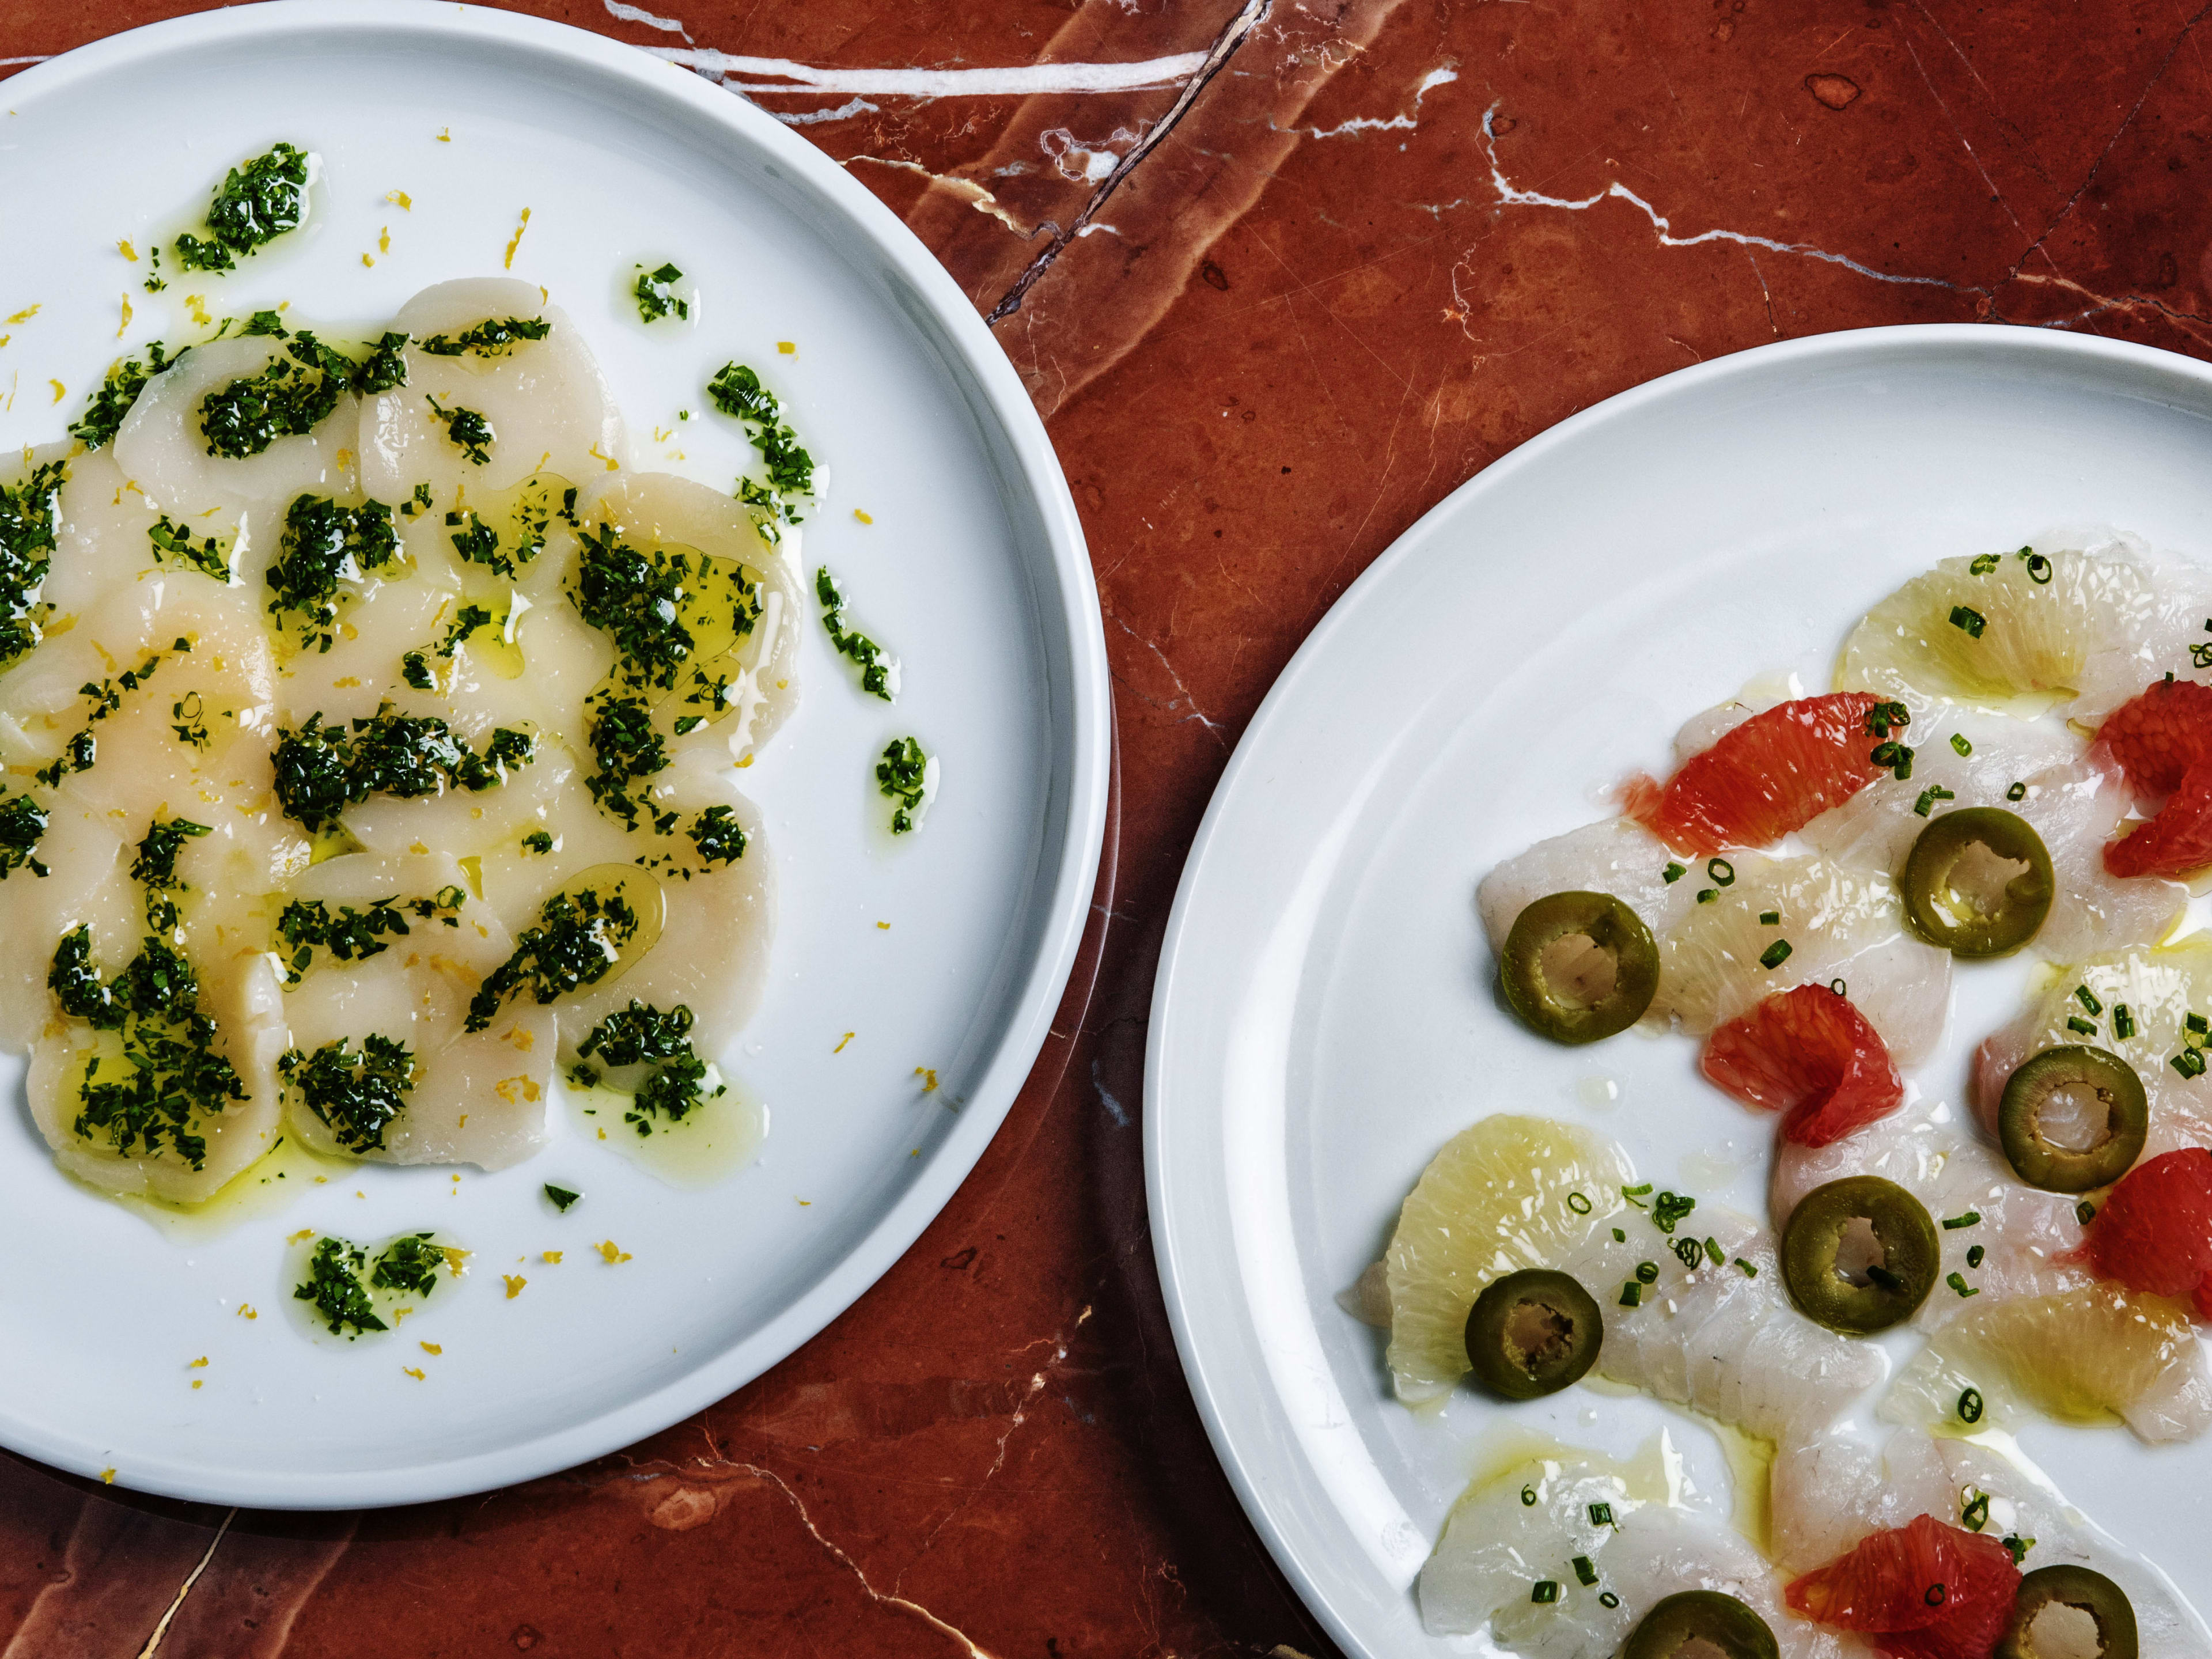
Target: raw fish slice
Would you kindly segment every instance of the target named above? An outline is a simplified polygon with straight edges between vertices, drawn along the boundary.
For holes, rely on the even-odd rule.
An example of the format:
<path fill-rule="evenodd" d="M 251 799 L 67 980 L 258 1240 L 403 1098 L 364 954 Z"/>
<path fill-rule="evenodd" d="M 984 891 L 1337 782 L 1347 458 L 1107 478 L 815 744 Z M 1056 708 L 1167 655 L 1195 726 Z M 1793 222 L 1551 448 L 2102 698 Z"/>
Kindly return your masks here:
<path fill-rule="evenodd" d="M 1615 1539 L 1613 1526 L 1590 1518 L 1591 1505 L 1605 1505 L 1615 1520 L 1625 1522 L 1646 1499 L 1663 1501 L 1666 1483 L 1656 1470 L 1643 1472 L 1604 1456 L 1562 1448 L 1559 1455 L 1537 1458 L 1469 1487 L 1448 1516 L 1435 1550 L 1420 1573 L 1416 1591 L 1425 1630 L 1434 1636 L 1474 1635 L 1489 1627 L 1494 1640 L 1519 1653 L 1562 1659 L 1607 1659 L 1632 1622 L 1626 1606 L 1610 1613 L 1598 1603 L 1599 1588 L 1582 1585 L 1570 1564 L 1577 1555 L 1596 1560 Z M 1531 1584 L 1545 1578 L 1560 1584 L 1559 1601 L 1547 1607 L 1530 1603 Z"/>
<path fill-rule="evenodd" d="M 1890 1180 L 1915 1195 L 1939 1222 L 1978 1218 L 1970 1224 L 1937 1227 L 1942 1255 L 1938 1283 L 1915 1316 L 1920 1328 L 1933 1330 L 1963 1311 L 2008 1297 L 2049 1296 L 2087 1285 L 2091 1275 L 2069 1256 L 2082 1239 L 2074 1195 L 2043 1192 L 2021 1183 L 1996 1150 L 1962 1130 L 1945 1105 L 1887 1119 L 1824 1148 L 1778 1146 L 1770 1177 L 1771 1224 L 1779 1231 L 1803 1194 L 1829 1182 L 1868 1174 Z M 1971 1294 L 1962 1296 L 1948 1280 L 1953 1273 Z"/>
<path fill-rule="evenodd" d="M 2185 1023 L 2189 1013 L 2212 1014 L 2212 936 L 2193 934 L 2168 947 L 2142 946 L 2078 962 L 2059 971 L 2044 996 L 2023 1015 L 1985 1039 L 1976 1052 L 1969 1097 L 1977 1121 L 1994 1141 L 2003 1089 L 2015 1069 L 2032 1055 L 2054 1045 L 2081 1043 L 2105 1048 L 2127 1061 L 2144 1085 L 2150 1115 L 2145 1158 L 2181 1146 L 2212 1145 L 2212 1079 L 2185 1076 L 2169 1063 L 2187 1044 L 2203 1042 Z M 2116 1011 L 2127 1008 L 2134 1032 L 2125 1038 L 2118 1034 Z M 2093 1016 L 2075 993 L 2085 985 L 2100 1007 Z M 2087 1034 L 2069 1025 L 2075 1019 L 2093 1027 Z"/>
<path fill-rule="evenodd" d="M 1589 1129 L 1548 1119 L 1501 1115 L 1483 1119 L 1453 1138 L 1428 1164 L 1401 1208 L 1385 1255 L 1390 1337 L 1388 1361 L 1398 1398 L 1409 1405 L 1441 1397 L 1469 1370 L 1463 1330 L 1474 1302 L 1486 1285 L 1505 1273 L 1531 1267 L 1565 1266 L 1599 1230 L 1628 1211 L 1620 1188 L 1634 1181 L 1633 1168 L 1617 1145 Z"/>
<path fill-rule="evenodd" d="M 74 1022 L 34 1042 L 25 1085 L 33 1119 L 64 1171 L 105 1192 L 185 1204 L 203 1202 L 271 1149 L 279 1133 L 281 1115 L 275 1066 L 286 1042 L 277 977 L 266 956 L 256 952 L 198 963 L 202 1008 L 218 1022 L 215 1049 L 230 1062 L 247 1095 L 217 1113 L 198 1115 L 190 1127 L 207 1141 L 202 1169 L 196 1170 L 166 1143 L 155 1155 L 122 1152 L 98 1130 L 82 1136 L 75 1130 L 88 1062 L 97 1056 L 102 1065 L 96 1081 L 112 1081 L 125 1063 L 114 1034 L 97 1034 Z M 121 958 L 110 955 L 100 963 L 112 975 L 124 965 Z"/>
<path fill-rule="evenodd" d="M 655 706 L 655 728 L 667 733 L 672 752 L 705 747 L 726 750 L 730 760 L 742 763 L 771 736 L 796 705 L 798 641 L 808 601 L 799 585 L 798 533 L 787 529 L 780 546 L 765 542 L 745 508 L 724 493 L 672 474 L 625 472 L 605 480 L 579 510 L 586 526 L 610 529 L 639 555 L 687 555 L 696 570 L 696 555 L 716 561 L 716 570 L 754 584 L 757 615 L 743 633 L 732 629 L 726 596 L 705 616 L 680 613 L 697 643 L 673 689 L 633 692 Z M 704 721 L 683 733 L 674 732 L 673 725 L 689 719 Z M 568 602 L 580 604 L 573 583 Z"/>
<path fill-rule="evenodd" d="M 1539 842 L 1493 868 L 1477 888 L 1476 902 L 1493 951 L 1500 953 L 1514 922 L 1528 904 L 1557 891 L 1605 892 L 1628 904 L 1657 938 L 1688 913 L 1704 881 L 1702 870 L 1692 868 L 1670 883 L 1664 872 L 1680 863 L 1664 842 L 1631 819 L 1618 817 Z"/>
<path fill-rule="evenodd" d="M 1416 1587 L 1425 1629 L 1434 1636 L 1488 1635 L 1500 1648 L 1530 1659 L 1608 1659 L 1650 1608 L 1670 1594 L 1713 1589 L 1743 1600 L 1765 1619 L 1790 1659 L 1833 1659 L 1850 1650 L 1838 1638 L 1788 1614 L 1774 1573 L 1750 1545 L 1720 1522 L 1668 1506 L 1654 1474 L 1593 1455 L 1567 1453 L 1524 1465 L 1470 1489 L 1455 1508 Z M 1556 1602 L 1532 1602 L 1530 1585 L 1546 1579 L 1559 1586 Z M 1590 1564 L 1597 1583 L 1584 1585 L 1573 1565 L 1577 1556 Z M 1613 1524 L 1593 1523 L 1591 1504 L 1606 1504 Z"/>
<path fill-rule="evenodd" d="M 544 1118 L 556 1048 L 554 1013 L 526 1002 L 509 1006 L 488 1030 L 469 1035 L 461 1030 L 469 1002 L 483 976 L 511 954 L 513 939 L 487 906 L 465 899 L 447 927 L 442 915 L 424 919 L 406 910 L 408 901 L 466 887 L 466 873 L 452 856 L 441 854 L 389 858 L 359 853 L 316 866 L 295 882 L 290 897 L 367 911 L 377 900 L 397 900 L 410 932 L 382 939 L 386 950 L 362 960 L 341 961 L 319 948 L 284 1000 L 293 1048 L 307 1055 L 332 1041 L 347 1040 L 356 1054 L 371 1032 L 406 1045 L 414 1057 L 413 1080 L 399 1116 L 382 1130 L 380 1147 L 349 1147 L 309 1105 L 296 1079 L 286 1086 L 287 1120 L 292 1132 L 318 1152 L 397 1164 L 466 1163 L 493 1170 L 520 1162 L 545 1144 Z"/>
<path fill-rule="evenodd" d="M 335 411 L 307 433 L 275 438 L 262 453 L 239 459 L 210 454 L 203 425 L 203 401 L 235 381 L 259 374 L 276 359 L 288 358 L 284 343 L 269 336 L 214 341 L 191 349 L 173 368 L 149 381 L 118 432 L 112 450 L 115 464 L 149 504 L 179 520 L 198 524 L 208 509 L 251 509 L 253 540 L 272 537 L 290 502 L 303 493 L 336 498 L 356 489 L 353 455 L 358 446 L 359 404 L 349 393 L 339 395 Z"/>
<path fill-rule="evenodd" d="M 0 1050 L 26 1052 L 56 1016 L 46 981 L 57 943 L 82 921 L 93 927 L 108 961 L 127 959 L 143 927 L 139 891 L 127 877 L 131 854 L 112 817 L 80 804 L 45 801 L 50 821 L 35 854 L 49 872 L 43 878 L 24 866 L 0 883 Z"/>
<path fill-rule="evenodd" d="M 2073 719 L 2092 724 L 2169 672 L 2184 680 L 2201 678 L 2212 665 L 2212 653 L 2200 658 L 2196 647 L 2212 642 L 2212 632 L 2204 626 L 2212 617 L 2212 571 L 2187 560 L 2152 551 L 2133 537 L 2121 536 L 2115 542 L 2150 574 L 2153 599 L 2148 614 L 2127 638 L 2092 655 L 2082 676 L 2080 696 L 2069 711 Z"/>
<path fill-rule="evenodd" d="M 1822 986 L 1806 985 L 1765 998 L 1751 1013 L 1717 1028 L 1709 1040 L 1699 1066 L 1708 1079 L 1748 1104 L 1785 1112 L 1780 1133 L 1785 1142 L 1818 1148 L 1891 1113 L 1903 1102 L 1903 1084 L 1878 1034 L 1847 999 Z"/>
<path fill-rule="evenodd" d="M 2124 1423 L 2139 1438 L 2153 1443 L 2196 1438 L 2212 1420 L 2212 1376 L 2185 1307 L 2102 1283 L 2047 1297 L 2019 1297 L 1975 1307 L 1953 1318 L 1902 1370 L 1878 1407 L 1884 1419 L 1932 1431 L 1976 1424 L 1981 1431 L 2015 1431 L 2038 1413 L 2065 1423 Z"/>
<path fill-rule="evenodd" d="M 1747 1218 L 1724 1210 L 1700 1211 L 1679 1224 L 1680 1238 L 1712 1239 L 1721 1260 L 1688 1269 L 1671 1249 L 1675 1237 L 1660 1234 L 1644 1216 L 1613 1218 L 1628 1237 L 1615 1242 L 1612 1224 L 1595 1231 L 1585 1247 L 1558 1263 L 1588 1288 L 1605 1315 L 1605 1334 L 1596 1366 L 1601 1374 L 1777 1442 L 1807 1423 L 1825 1423 L 1883 1376 L 1888 1368 L 1881 1349 L 1834 1334 L 1805 1319 L 1789 1302 L 1770 1237 Z M 1624 1285 L 1635 1281 L 1639 1261 L 1652 1261 L 1659 1270 L 1656 1283 L 1642 1286 L 1638 1306 L 1620 1306 Z M 1757 1270 L 1747 1275 L 1738 1260 Z"/>
<path fill-rule="evenodd" d="M 1992 1447 L 1948 1437 L 1936 1443 L 1954 1492 L 1990 1498 L 1987 1536 L 2034 1540 L 2020 1565 L 2025 1572 L 2061 1564 L 2084 1565 L 2109 1577 L 2127 1595 L 2136 1619 L 2140 1659 L 2197 1659 L 2212 1650 L 2212 1633 L 2163 1573 L 2109 1537 L 2045 1482 L 2027 1476 Z"/>
<path fill-rule="evenodd" d="M 158 550 L 149 534 L 164 516 L 129 482 L 107 449 L 72 458 L 60 494 L 59 520 L 51 569 L 39 597 L 55 610 L 47 630 L 104 608 L 118 589 L 134 582 L 172 580 L 186 586 L 206 581 L 218 586 L 233 585 L 238 579 L 219 580 L 176 552 Z M 234 556 L 246 514 L 241 507 L 210 508 L 182 521 L 198 549 L 210 537 Z"/>
<path fill-rule="evenodd" d="M 1956 1512 L 1952 1479 L 1933 1438 L 1916 1430 L 1897 1429 L 1877 1448 L 1845 1429 L 1831 1429 L 1788 1438 L 1778 1444 L 1771 1480 L 1771 1536 L 1776 1563 L 1789 1572 L 1804 1572 L 1843 1555 L 1871 1533 L 1902 1526 L 1921 1513 L 1944 1516 Z"/>
<path fill-rule="evenodd" d="M 363 487 L 372 497 L 397 503 L 427 483 L 440 513 L 453 507 L 456 490 L 493 491 L 510 489 L 532 474 L 550 471 L 578 481 L 609 471 L 621 459 L 620 417 L 581 331 L 533 284 L 506 278 L 450 280 L 420 291 L 402 307 L 391 326 L 410 335 L 404 384 L 362 401 L 358 432 Z M 483 322 L 511 319 L 547 320 L 552 328 L 542 340 L 520 340 L 493 355 L 471 349 L 456 356 L 429 354 L 422 343 L 437 335 L 454 339 Z M 484 465 L 471 465 L 429 404 L 433 398 L 444 410 L 467 409 L 485 416 L 494 433 Z"/>
<path fill-rule="evenodd" d="M 571 826 L 586 823 L 597 817 L 581 787 L 580 762 L 565 745 L 550 739 L 538 740 L 531 763 L 509 770 L 504 782 L 483 791 L 453 790 L 409 799 L 378 793 L 349 808 L 343 816 L 344 830 L 366 849 L 386 855 L 439 851 L 463 859 L 484 859 L 505 854 L 526 861 L 538 857 L 524 846 L 523 837 L 541 830 L 557 842 Z M 487 892 L 486 896 L 511 932 L 526 924 L 517 894 Z"/>
<path fill-rule="evenodd" d="M 1893 880 L 1881 873 L 1809 857 L 1737 861 L 1733 882 L 1692 910 L 1661 939 L 1661 975 L 1650 1018 L 1670 1017 L 1690 1035 L 1704 1036 L 1722 1023 L 1744 1014 L 1767 995 L 1797 985 L 1845 982 L 1843 993 L 1881 1035 L 1896 1064 L 1909 1068 L 1927 1055 L 1941 1036 L 1948 1006 L 1951 957 L 1911 933 Z M 1770 969 L 1760 959 L 1780 942 L 1790 945 L 1788 954 Z"/>
<path fill-rule="evenodd" d="M 2035 567 L 2021 554 L 1942 560 L 1932 571 L 1905 584 L 1869 612 L 1846 641 L 1836 675 L 1838 686 L 1904 700 L 1941 698 L 2002 712 L 2026 701 L 2069 702 L 2087 682 L 2091 659 L 2136 642 L 2156 613 L 2152 578 L 2124 547 L 2114 543 L 2089 552 L 2043 550 L 2049 563 Z"/>
<path fill-rule="evenodd" d="M 1848 692 L 1788 702 L 1733 725 L 1709 747 L 1682 763 L 1663 787 L 1644 779 L 1630 787 L 1627 813 L 1678 850 L 1699 859 L 1730 848 L 1768 846 L 1863 789 L 1890 769 L 1869 759 L 1883 740 L 1869 725 L 1879 700 L 1871 695 Z"/>
<path fill-rule="evenodd" d="M 1912 776 L 1907 783 L 1882 783 L 1805 826 L 1805 840 L 1836 860 L 1900 874 L 1915 839 L 1936 817 L 1968 807 L 1995 807 L 2014 813 L 2033 826 L 2051 856 L 2056 897 L 2033 947 L 2044 955 L 2066 960 L 2161 936 L 2179 916 L 2188 900 L 2185 889 L 2160 879 L 2119 879 L 2104 868 L 2105 847 L 2128 807 L 2128 792 L 2118 770 L 2104 755 L 2062 729 L 1954 711 L 1929 716 L 1913 729 L 1917 740 Z M 1962 757 L 1950 741 L 1954 734 L 1966 738 L 1972 752 Z"/>
<path fill-rule="evenodd" d="M 2100 1276 L 2141 1292 L 2191 1303 L 2202 1318 L 2212 1319 L 2212 1152 L 2190 1146 L 2142 1161 L 2110 1190 L 2089 1229 L 2081 1259 Z"/>
<path fill-rule="evenodd" d="M 1999 1540 L 1923 1514 L 1897 1528 L 1869 1534 L 1845 1556 L 1792 1580 L 1785 1593 L 1790 1608 L 1827 1626 L 1863 1632 L 1878 1651 L 1894 1659 L 1983 1659 L 1992 1651 L 2009 1619 L 2022 1574 Z"/>

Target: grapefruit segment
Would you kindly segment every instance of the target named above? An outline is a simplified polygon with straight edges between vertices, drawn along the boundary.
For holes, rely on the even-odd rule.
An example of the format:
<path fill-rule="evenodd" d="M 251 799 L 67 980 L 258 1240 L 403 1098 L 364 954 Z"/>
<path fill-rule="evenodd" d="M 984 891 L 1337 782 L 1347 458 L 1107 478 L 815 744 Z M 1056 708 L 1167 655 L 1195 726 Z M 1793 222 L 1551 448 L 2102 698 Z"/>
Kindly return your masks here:
<path fill-rule="evenodd" d="M 2094 1219 L 2079 1255 L 2094 1272 L 2142 1293 L 2193 1302 L 2201 1317 L 2212 1318 L 2212 1151 L 2190 1146 L 2142 1162 L 2113 1188 Z"/>
<path fill-rule="evenodd" d="M 2212 761 L 2197 765 L 2185 774 L 2155 816 L 2121 839 L 2107 843 L 2102 852 L 2107 873 L 2118 877 L 2184 875 L 2212 865 Z"/>
<path fill-rule="evenodd" d="M 1791 1582 L 1784 1594 L 1790 1609 L 1818 1623 L 1863 1632 L 1877 1650 L 1895 1659 L 1989 1659 L 2012 1611 L 2021 1574 L 1999 1540 L 1945 1524 L 1923 1513 L 1904 1527 L 1873 1533 L 1847 1554 Z"/>
<path fill-rule="evenodd" d="M 2121 767 L 2130 787 L 2141 795 L 2164 796 L 2179 788 L 2185 775 L 2212 756 L 2212 686 L 2180 680 L 2157 682 L 2112 713 L 2098 732 L 2099 739 Z"/>
<path fill-rule="evenodd" d="M 1785 1140 L 1813 1148 L 1826 1146 L 1894 1111 L 1903 1100 L 1903 1083 L 1879 1033 L 1846 998 L 1823 985 L 1804 985 L 1765 997 L 1750 1013 L 1717 1028 L 1708 1043 L 1700 1066 L 1707 1079 L 1747 1104 L 1786 1112 L 1781 1131 Z"/>
<path fill-rule="evenodd" d="M 1766 846 L 1849 799 L 1890 769 L 1869 757 L 1887 736 L 1870 733 L 1868 720 L 1881 701 L 1870 693 L 1848 692 L 1786 702 L 1738 725 L 1678 769 L 1663 787 L 1639 777 L 1624 791 L 1624 810 L 1680 852 L 1702 857 L 1728 848 Z"/>

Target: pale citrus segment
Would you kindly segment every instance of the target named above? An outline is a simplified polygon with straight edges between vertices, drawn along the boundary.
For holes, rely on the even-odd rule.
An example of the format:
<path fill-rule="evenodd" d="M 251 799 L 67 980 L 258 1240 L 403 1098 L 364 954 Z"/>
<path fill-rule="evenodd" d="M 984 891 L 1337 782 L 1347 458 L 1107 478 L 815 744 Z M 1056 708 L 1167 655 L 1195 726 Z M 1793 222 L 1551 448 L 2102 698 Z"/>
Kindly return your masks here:
<path fill-rule="evenodd" d="M 1432 1159 L 1405 1202 L 1385 1256 L 1392 1333 L 1387 1355 L 1397 1395 L 1408 1404 L 1434 1399 L 1446 1392 L 1469 1370 L 1463 1332 L 1474 1299 L 1491 1280 L 1522 1268 L 1556 1266 L 1586 1243 L 1593 1229 L 1627 1208 L 1620 1189 L 1636 1179 L 1625 1153 L 1606 1137 L 1571 1124 L 1534 1117 L 1499 1115 L 1485 1119 L 1455 1137 Z"/>
<path fill-rule="evenodd" d="M 2070 697 L 2081 689 L 2090 658 L 2121 643 L 2142 627 L 2154 604 L 2148 574 L 2130 562 L 2060 550 L 2037 562 L 2019 554 L 1946 560 L 1893 592 L 1869 612 L 1845 641 L 1835 678 L 1838 690 L 1868 690 L 1887 697 L 1938 697 L 1996 707 L 2034 696 Z"/>
<path fill-rule="evenodd" d="M 2124 1421 L 2140 1437 L 2152 1441 L 2191 1438 L 2212 1422 L 2212 1384 L 2187 1312 L 2175 1303 L 2100 1284 L 2052 1296 L 1997 1301 L 1952 1319 L 1902 1371 L 1880 1407 L 1885 1419 L 1959 1434 L 2018 1427 L 2031 1413 L 2081 1425 Z"/>

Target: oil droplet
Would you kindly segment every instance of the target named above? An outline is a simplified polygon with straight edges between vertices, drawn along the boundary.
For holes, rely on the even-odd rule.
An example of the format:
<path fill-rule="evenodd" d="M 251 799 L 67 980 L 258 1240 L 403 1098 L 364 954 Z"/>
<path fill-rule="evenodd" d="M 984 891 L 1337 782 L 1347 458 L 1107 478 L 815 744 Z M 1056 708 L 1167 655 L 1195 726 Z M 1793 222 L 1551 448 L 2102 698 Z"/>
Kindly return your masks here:
<path fill-rule="evenodd" d="M 1618 1082 L 1607 1077 L 1590 1075 L 1578 1079 L 1576 1085 L 1576 1097 L 1584 1106 L 1595 1109 L 1607 1109 L 1617 1103 L 1620 1097 L 1621 1090 Z"/>

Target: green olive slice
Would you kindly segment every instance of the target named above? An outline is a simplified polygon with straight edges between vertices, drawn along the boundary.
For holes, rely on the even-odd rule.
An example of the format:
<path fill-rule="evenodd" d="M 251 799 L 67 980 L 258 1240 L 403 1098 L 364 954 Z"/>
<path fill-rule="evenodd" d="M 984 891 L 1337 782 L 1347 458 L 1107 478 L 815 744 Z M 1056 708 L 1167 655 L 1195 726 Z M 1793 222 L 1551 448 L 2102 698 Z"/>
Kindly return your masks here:
<path fill-rule="evenodd" d="M 1834 1331 L 1863 1335 L 1886 1330 L 1911 1316 L 1939 1278 L 1940 1247 L 1936 1225 L 1926 1208 L 1906 1189 L 1878 1176 L 1851 1176 L 1827 1183 L 1808 1194 L 1796 1206 L 1783 1233 L 1781 1257 L 1785 1282 L 1793 1301 L 1806 1316 Z"/>
<path fill-rule="evenodd" d="M 2095 1659 L 2138 1659 L 2137 1623 L 2129 1597 L 2112 1579 L 2081 1565 L 2060 1565 L 2039 1569 L 2026 1575 L 2019 1585 L 2010 1622 L 1995 1652 L 1995 1659 L 2045 1659 L 2046 1650 L 2038 1641 L 2052 1643 L 2049 1653 L 2083 1651 L 2076 1636 L 2087 1636 L 2077 1618 L 2065 1613 L 2047 1614 L 2054 1606 L 2075 1610 L 2095 1623 Z M 2075 1625 L 2073 1633 L 2041 1629 L 2046 1616 Z"/>
<path fill-rule="evenodd" d="M 1576 1279 L 1564 1273 L 1545 1269 L 1526 1269 L 1507 1274 L 1486 1287 L 1470 1311 L 1466 1328 L 1466 1346 L 1474 1374 L 1492 1392 L 1508 1400 L 1528 1400 L 1553 1393 L 1579 1380 L 1595 1361 L 1602 1340 L 1602 1319 L 1595 1302 Z"/>
<path fill-rule="evenodd" d="M 1999 1134 L 2006 1157 L 2022 1182 L 2049 1192 L 2081 1193 L 2113 1183 L 2127 1173 L 2142 1152 L 2147 1134 L 2148 1110 L 2144 1087 L 2133 1068 L 2118 1055 L 2090 1045 L 2066 1044 L 2044 1049 L 2017 1067 L 2005 1085 L 1999 1109 Z M 2062 1113 L 2079 1118 L 2086 1145 L 2076 1147 L 2052 1139 L 2050 1122 Z"/>
<path fill-rule="evenodd" d="M 1643 1617 L 1621 1650 L 1621 1659 L 1673 1659 L 1686 1651 L 1698 1659 L 1778 1659 L 1778 1644 L 1771 1628 L 1760 1616 L 1741 1600 L 1720 1592 L 1704 1590 L 1676 1593 L 1662 1599 Z"/>
<path fill-rule="evenodd" d="M 1509 1006 L 1531 1029 L 1561 1043 L 1581 1044 L 1607 1037 L 1629 1027 L 1644 1015 L 1656 992 L 1659 952 L 1649 928 L 1630 907 L 1610 894 L 1568 890 L 1537 899 L 1521 911 L 1508 936 L 1501 961 L 1501 981 Z"/>
<path fill-rule="evenodd" d="M 2056 890 L 2049 854 L 2038 832 L 2022 818 L 2002 809 L 1976 807 L 1949 812 L 1935 819 L 1917 837 L 1905 863 L 1903 898 L 1910 922 L 1921 937 L 1960 957 L 1982 958 L 2009 954 L 2032 939 L 2047 916 Z"/>

